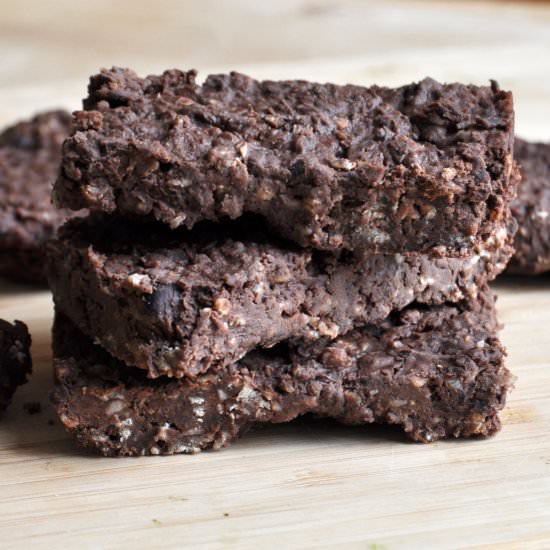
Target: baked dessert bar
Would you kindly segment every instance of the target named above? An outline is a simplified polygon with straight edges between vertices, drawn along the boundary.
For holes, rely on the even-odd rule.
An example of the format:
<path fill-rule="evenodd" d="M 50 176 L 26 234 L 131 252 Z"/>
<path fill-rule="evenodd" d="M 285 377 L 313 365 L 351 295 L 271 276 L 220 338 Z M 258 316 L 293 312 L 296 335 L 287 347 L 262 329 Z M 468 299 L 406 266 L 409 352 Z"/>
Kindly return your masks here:
<path fill-rule="evenodd" d="M 324 339 L 305 345 L 283 343 L 269 350 L 254 350 L 235 364 L 189 379 L 160 378 L 151 381 L 142 370 L 130 368 L 111 356 L 78 330 L 68 318 L 58 312 L 55 322 L 53 340 L 56 388 L 53 399 L 59 418 L 80 444 L 105 455 L 151 455 L 198 452 L 202 449 L 225 447 L 249 428 L 260 424 L 287 422 L 306 413 L 332 418 L 347 424 L 366 426 L 374 422 L 399 425 L 412 440 L 425 442 L 454 437 L 490 436 L 499 430 L 499 416 L 513 379 L 503 364 L 505 353 L 496 335 L 494 298 L 488 289 L 483 289 L 476 300 L 433 306 L 413 305 L 375 325 L 364 325 L 332 341 Z"/>
<path fill-rule="evenodd" d="M 520 168 L 522 175 L 522 180 L 518 190 L 518 195 L 512 204 L 512 213 L 518 223 L 518 228 L 514 245 L 516 250 L 507 270 L 513 273 L 534 275 L 545 272 L 550 270 L 550 144 L 542 143 L 532 143 L 516 138 L 515 143 L 515 158 Z"/>
<path fill-rule="evenodd" d="M 122 214 L 151 215 L 173 227 L 193 227 L 198 221 L 240 217 L 245 212 L 259 214 L 283 237 L 316 249 L 395 253 L 436 251 L 447 256 L 485 241 L 496 223 L 502 223 L 516 188 L 512 177 L 513 109 L 511 93 L 501 90 L 494 81 L 490 86 L 444 84 L 428 79 L 396 89 L 311 83 L 304 81 L 258 81 L 238 73 L 208 76 L 202 86 L 197 83 L 196 72 L 167 71 L 161 75 L 141 78 L 128 69 L 112 68 L 92 77 L 83 110 L 75 115 L 75 129 L 64 145 L 61 170 L 53 194 L 59 207 L 86 208 Z"/>
<path fill-rule="evenodd" d="M 402 308 L 413 302 L 432 304 L 457 301 L 476 296 L 480 288 L 504 269 L 513 251 L 513 219 L 507 226 L 497 226 L 485 242 L 473 247 L 469 253 L 459 257 L 442 257 L 417 253 L 368 255 L 358 258 L 348 252 L 338 255 L 303 249 L 267 234 L 260 220 L 245 217 L 223 224 L 200 224 L 191 231 L 183 229 L 171 230 L 163 224 L 95 215 L 85 219 L 73 220 L 61 229 L 59 238 L 48 245 L 49 281 L 56 305 L 85 333 L 126 364 L 146 369 L 149 376 L 194 376 L 213 368 L 234 363 L 256 347 L 270 347 L 288 338 L 309 341 L 324 337 L 335 338 L 356 326 L 383 321 L 393 310 Z"/>
<path fill-rule="evenodd" d="M 13 125 L 0 133 L 0 275 L 4 276 L 19 282 L 45 283 L 44 260 L 44 243 L 54 235 L 58 227 L 69 215 L 70 211 L 58 210 L 52 205 L 50 196 L 52 187 L 58 171 L 61 155 L 61 144 L 69 133 L 71 118 L 66 111 L 51 111 L 40 114 L 29 120 Z"/>

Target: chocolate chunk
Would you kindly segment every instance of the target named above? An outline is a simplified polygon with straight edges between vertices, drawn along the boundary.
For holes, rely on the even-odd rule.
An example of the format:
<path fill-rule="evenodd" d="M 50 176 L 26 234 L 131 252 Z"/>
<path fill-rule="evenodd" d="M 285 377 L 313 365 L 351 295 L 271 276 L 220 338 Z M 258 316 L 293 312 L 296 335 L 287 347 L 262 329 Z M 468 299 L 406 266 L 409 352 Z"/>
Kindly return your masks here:
<path fill-rule="evenodd" d="M 494 227 L 507 217 L 508 205 L 515 193 L 516 181 L 510 178 L 512 168 L 513 116 L 512 96 L 493 83 L 490 87 L 439 83 L 431 79 L 395 89 L 310 83 L 303 81 L 261 82 L 238 73 L 208 76 L 203 85 L 196 84 L 196 72 L 167 71 L 160 76 L 139 77 L 130 70 L 115 68 L 91 77 L 85 110 L 75 114 L 76 128 L 65 144 L 61 171 L 53 193 L 58 205 L 75 209 L 88 208 L 122 214 L 152 215 L 173 227 L 191 227 L 200 221 L 240 217 L 245 211 L 262 215 L 279 234 L 301 245 L 326 250 L 347 250 L 390 253 L 439 251 L 446 256 L 487 240 Z"/>
<path fill-rule="evenodd" d="M 399 313 L 394 313 L 377 325 L 364 325 L 335 340 L 320 339 L 311 344 L 283 343 L 269 350 L 255 350 L 238 362 L 192 379 L 148 378 L 142 370 L 130 368 L 111 356 L 85 336 L 63 315 L 57 313 L 54 330 L 54 358 L 56 386 L 53 401 L 61 421 L 82 445 L 105 455 L 129 455 L 193 453 L 203 449 L 225 447 L 253 425 L 286 422 L 306 413 L 333 418 L 346 424 L 366 425 L 374 422 L 399 425 L 414 441 L 428 442 L 443 438 L 493 435 L 500 428 L 498 413 L 503 407 L 513 379 L 503 364 L 505 353 L 496 336 L 496 324 L 493 295 L 486 289 L 482 289 L 477 300 L 434 306 L 412 305 Z"/>
<path fill-rule="evenodd" d="M 286 339 L 314 340 L 318 338 L 335 338 L 357 326 L 382 321 L 393 310 L 402 308 L 413 302 L 435 304 L 477 296 L 478 289 L 503 270 L 512 252 L 513 226 L 496 225 L 488 239 L 455 257 L 418 254 L 374 254 L 358 258 L 348 252 L 339 256 L 299 248 L 265 233 L 257 219 L 244 218 L 222 224 L 201 224 L 193 230 L 172 230 L 157 222 L 134 221 L 95 215 L 85 219 L 72 221 L 61 229 L 59 238 L 48 246 L 48 272 L 55 303 L 82 331 L 124 362 L 147 370 L 150 377 L 195 375 L 236 361 L 256 347 L 270 347 Z"/>
<path fill-rule="evenodd" d="M 31 338 L 28 332 L 26 325 L 19 321 L 16 321 L 12 324 L 4 320 L 0 320 L 0 411 L 4 411 L 8 406 L 18 386 L 27 382 L 27 375 L 31 374 L 32 366 L 32 362 L 30 352 Z"/>

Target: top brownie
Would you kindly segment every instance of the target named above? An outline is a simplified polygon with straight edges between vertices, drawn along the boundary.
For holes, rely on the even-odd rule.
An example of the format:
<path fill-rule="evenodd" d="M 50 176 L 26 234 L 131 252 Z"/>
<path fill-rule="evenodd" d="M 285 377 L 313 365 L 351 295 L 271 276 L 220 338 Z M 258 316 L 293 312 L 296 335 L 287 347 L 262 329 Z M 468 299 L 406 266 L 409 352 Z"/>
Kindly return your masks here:
<path fill-rule="evenodd" d="M 112 68 L 92 77 L 83 111 L 76 112 L 74 132 L 64 145 L 62 165 L 53 196 L 59 206 L 154 216 L 174 228 L 181 225 L 192 227 L 197 221 L 238 217 L 246 211 L 262 215 L 278 233 L 302 245 L 327 250 L 349 249 L 381 252 L 436 251 L 446 254 L 458 252 L 485 238 L 497 220 L 504 218 L 515 188 L 510 176 L 512 167 L 513 113 L 512 96 L 493 82 L 491 86 L 441 84 L 431 79 L 395 89 L 312 83 L 304 81 L 258 81 L 238 73 L 208 76 L 202 86 L 196 83 L 196 72 L 168 71 L 161 75 L 141 78 L 128 69 Z"/>

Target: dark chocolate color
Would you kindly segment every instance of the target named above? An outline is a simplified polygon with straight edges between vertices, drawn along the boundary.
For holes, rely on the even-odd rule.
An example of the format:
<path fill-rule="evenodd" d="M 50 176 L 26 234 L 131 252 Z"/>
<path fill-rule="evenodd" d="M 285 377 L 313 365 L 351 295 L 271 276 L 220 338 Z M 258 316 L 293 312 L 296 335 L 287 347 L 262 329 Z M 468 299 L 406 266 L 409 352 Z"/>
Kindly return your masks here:
<path fill-rule="evenodd" d="M 532 143 L 516 138 L 515 145 L 515 158 L 522 175 L 522 180 L 518 190 L 518 195 L 512 206 L 512 212 L 518 223 L 518 230 L 515 240 L 516 251 L 509 265 L 508 271 L 512 273 L 536 275 L 550 270 L 550 144 L 544 143 Z"/>
<path fill-rule="evenodd" d="M 508 204 L 515 192 L 515 182 L 510 179 L 512 167 L 513 117 L 512 96 L 493 83 L 490 87 L 456 84 L 443 85 L 431 79 L 396 89 L 318 84 L 302 81 L 260 82 L 239 73 L 208 76 L 202 87 L 196 84 L 196 72 L 167 71 L 163 75 L 140 78 L 130 70 L 115 68 L 91 77 L 85 111 L 75 113 L 75 132 L 64 144 L 62 168 L 53 193 L 58 205 L 73 208 L 89 208 L 125 214 L 151 214 L 173 227 L 226 217 L 237 218 L 247 211 L 262 215 L 279 234 L 301 245 L 321 249 L 401 253 L 407 251 L 425 252 L 436 249 L 443 255 L 455 254 L 486 239 L 493 226 L 507 217 Z"/>
<path fill-rule="evenodd" d="M 40 114 L 29 120 L 9 127 L 0 134 L 0 274 L 16 281 L 45 283 L 44 260 L 44 243 L 55 234 L 56 229 L 69 215 L 69 211 L 60 211 L 52 205 L 50 197 L 52 186 L 59 168 L 62 142 L 69 133 L 71 118 L 69 114 L 63 111 L 53 111 Z"/>
<path fill-rule="evenodd" d="M 87 219 L 73 221 L 62 228 L 58 239 L 48 245 L 49 280 L 56 304 L 82 331 L 124 362 L 147 370 L 150 376 L 193 376 L 219 366 L 233 363 L 256 347 L 269 347 L 288 338 L 312 341 L 320 337 L 334 338 L 359 325 L 382 321 L 393 309 L 400 309 L 414 301 L 431 304 L 476 296 L 479 288 L 503 270 L 512 253 L 513 227 L 497 226 L 485 243 L 473 247 L 466 256 L 449 258 L 413 253 L 403 254 L 369 255 L 358 258 L 348 253 L 339 256 L 302 249 L 266 235 L 257 220 L 244 217 L 226 224 L 202 224 L 190 232 L 183 229 L 172 230 L 159 223 L 93 216 Z"/>
<path fill-rule="evenodd" d="M 16 321 L 12 324 L 4 320 L 0 320 L 0 411 L 4 411 L 8 406 L 18 386 L 27 382 L 27 375 L 31 373 L 32 367 L 32 362 L 30 352 L 31 338 L 28 332 L 26 325 L 19 321 Z"/>
<path fill-rule="evenodd" d="M 192 453 L 202 449 L 223 447 L 256 424 L 286 422 L 307 413 L 333 418 L 346 424 L 365 425 L 375 422 L 399 425 L 415 441 L 428 442 L 447 437 L 490 436 L 500 429 L 498 413 L 503 407 L 512 382 L 511 375 L 503 365 L 505 353 L 495 334 L 496 326 L 493 296 L 485 289 L 477 300 L 451 305 L 410 307 L 392 315 L 378 326 L 366 325 L 330 342 L 322 339 L 310 345 L 280 345 L 271 350 L 254 351 L 237 363 L 194 379 L 148 379 L 142 371 L 130 368 L 112 357 L 80 332 L 65 316 L 57 315 L 54 330 L 54 357 L 56 388 L 53 401 L 62 422 L 81 444 L 105 455 L 130 455 Z"/>

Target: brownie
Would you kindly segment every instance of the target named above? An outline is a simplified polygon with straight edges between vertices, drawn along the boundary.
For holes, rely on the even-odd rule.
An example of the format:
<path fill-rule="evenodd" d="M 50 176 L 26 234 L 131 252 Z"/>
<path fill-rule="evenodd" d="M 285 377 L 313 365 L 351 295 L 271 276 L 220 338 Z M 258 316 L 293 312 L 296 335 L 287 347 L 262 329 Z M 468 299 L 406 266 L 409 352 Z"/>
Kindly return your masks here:
<path fill-rule="evenodd" d="M 479 288 L 503 270 L 512 253 L 513 231 L 498 225 L 489 238 L 462 257 L 441 257 L 416 253 L 368 255 L 358 258 L 348 252 L 339 255 L 300 248 L 267 234 L 261 219 L 246 216 L 224 224 L 202 223 L 190 231 L 183 228 L 172 230 L 159 222 L 139 220 L 122 220 L 117 216 L 92 215 L 66 224 L 48 247 L 48 276 L 55 303 L 82 331 L 124 362 L 147 370 L 150 377 L 196 375 L 211 368 L 233 363 L 258 346 L 269 347 L 289 338 L 311 341 L 321 337 L 334 338 L 360 324 L 381 322 L 393 309 L 400 309 L 414 301 L 431 304 L 457 300 L 476 295 Z"/>
<path fill-rule="evenodd" d="M 69 133 L 71 118 L 69 114 L 63 111 L 52 111 L 39 114 L 30 120 L 18 123 L 4 130 L 0 135 L 0 275 L 8 277 L 16 281 L 45 283 L 44 262 L 44 242 L 54 235 L 57 228 L 68 215 L 68 211 L 58 210 L 52 205 L 50 197 L 52 187 L 59 168 L 62 142 Z"/>
<path fill-rule="evenodd" d="M 269 350 L 255 350 L 236 363 L 193 379 L 159 378 L 151 381 L 142 371 L 128 367 L 96 345 L 62 314 L 56 316 L 53 338 L 56 388 L 52 398 L 61 421 L 82 445 L 105 455 L 129 455 L 193 453 L 203 449 L 224 447 L 254 425 L 286 422 L 308 413 L 354 425 L 381 423 L 398 425 L 414 441 L 429 442 L 443 438 L 493 435 L 500 428 L 498 413 L 503 407 L 513 379 L 503 364 L 505 353 L 495 334 L 497 328 L 493 297 L 486 288 L 477 299 L 450 305 L 429 306 L 413 305 L 392 315 L 377 325 L 364 325 L 333 341 L 321 339 L 310 345 L 282 343 Z"/>
<path fill-rule="evenodd" d="M 31 373 L 32 368 L 32 364 L 30 352 L 31 338 L 25 324 L 17 320 L 12 324 L 4 320 L 0 320 L 0 411 L 4 411 L 8 406 L 18 386 L 27 382 L 27 375 Z"/>
<path fill-rule="evenodd" d="M 494 81 L 490 86 L 444 84 L 428 79 L 396 89 L 312 83 L 304 81 L 258 81 L 239 73 L 208 76 L 202 86 L 196 83 L 196 72 L 167 71 L 160 76 L 141 78 L 129 69 L 112 68 L 92 77 L 83 111 L 75 113 L 75 130 L 64 144 L 62 165 L 53 193 L 58 206 L 142 215 L 151 214 L 175 228 L 181 225 L 192 227 L 197 221 L 236 218 L 247 212 L 262 215 L 279 234 L 303 246 L 326 250 L 346 250 L 392 253 L 438 251 L 447 256 L 486 239 L 494 224 L 505 218 L 517 184 L 509 177 L 512 169 L 513 109 L 511 93 L 502 91 Z"/>
<path fill-rule="evenodd" d="M 512 204 L 512 212 L 518 223 L 519 228 L 516 235 L 515 244 L 516 251 L 508 267 L 508 271 L 513 273 L 534 275 L 550 270 L 550 144 L 542 143 L 532 143 L 516 138 L 514 155 L 522 174 L 522 181 L 518 190 L 518 196 Z"/>

